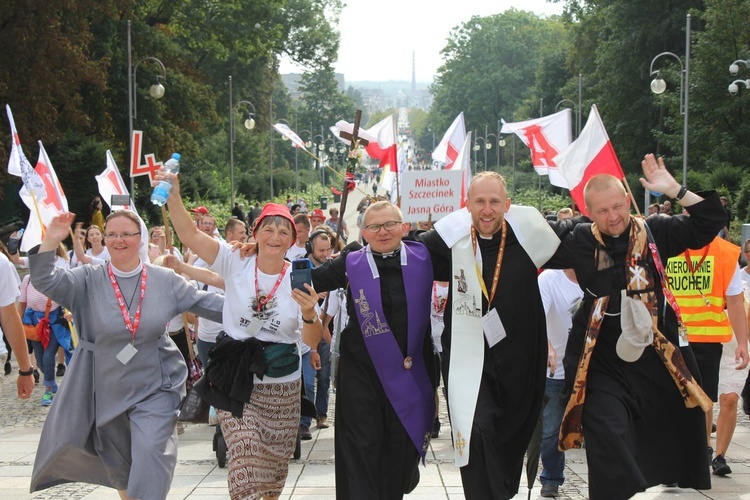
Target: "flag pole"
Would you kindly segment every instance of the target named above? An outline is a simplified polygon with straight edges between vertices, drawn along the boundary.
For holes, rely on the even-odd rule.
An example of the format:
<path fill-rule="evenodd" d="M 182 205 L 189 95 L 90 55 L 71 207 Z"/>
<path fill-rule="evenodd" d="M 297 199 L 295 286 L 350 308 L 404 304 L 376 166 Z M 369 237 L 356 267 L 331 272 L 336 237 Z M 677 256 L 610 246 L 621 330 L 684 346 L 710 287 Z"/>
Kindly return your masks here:
<path fill-rule="evenodd" d="M 636 212 L 639 217 L 643 217 L 640 211 L 636 200 L 632 192 L 628 182 L 626 178 L 624 177 L 623 176 L 622 182 L 624 182 L 627 191 L 630 196 L 631 202 Z"/>

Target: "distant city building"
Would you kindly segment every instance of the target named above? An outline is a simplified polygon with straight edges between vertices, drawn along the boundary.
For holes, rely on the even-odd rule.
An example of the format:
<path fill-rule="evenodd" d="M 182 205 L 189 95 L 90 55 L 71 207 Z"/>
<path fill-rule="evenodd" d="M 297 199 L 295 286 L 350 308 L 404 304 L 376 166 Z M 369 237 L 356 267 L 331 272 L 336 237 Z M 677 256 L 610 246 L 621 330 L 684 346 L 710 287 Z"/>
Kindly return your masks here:
<path fill-rule="evenodd" d="M 351 82 L 347 84 L 343 74 L 335 73 L 340 92 L 345 92 L 348 86 L 354 88 L 361 94 L 365 108 L 369 114 L 382 110 L 405 107 L 410 108 L 420 108 L 426 110 L 430 108 L 433 98 L 429 89 L 429 83 L 416 82 L 413 75 L 411 81 L 406 80 L 398 81 L 376 82 L 365 81 Z M 302 75 L 298 73 L 280 75 L 292 99 L 296 100 L 300 98 L 299 83 Z"/>

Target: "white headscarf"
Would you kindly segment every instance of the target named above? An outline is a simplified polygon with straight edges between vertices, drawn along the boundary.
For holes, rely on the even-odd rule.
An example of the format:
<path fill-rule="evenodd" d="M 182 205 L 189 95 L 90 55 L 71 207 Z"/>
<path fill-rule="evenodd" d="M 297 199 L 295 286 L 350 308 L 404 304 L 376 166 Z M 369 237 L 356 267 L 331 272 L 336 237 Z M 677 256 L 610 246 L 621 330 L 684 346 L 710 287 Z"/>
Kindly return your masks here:
<path fill-rule="evenodd" d="M 137 212 L 129 208 L 125 208 L 120 210 L 114 211 L 111 213 L 124 212 L 129 212 L 133 214 L 138 218 L 140 227 L 139 231 L 141 236 L 138 249 L 138 253 L 142 263 L 150 263 L 150 260 L 148 256 L 148 230 L 143 220 Z"/>

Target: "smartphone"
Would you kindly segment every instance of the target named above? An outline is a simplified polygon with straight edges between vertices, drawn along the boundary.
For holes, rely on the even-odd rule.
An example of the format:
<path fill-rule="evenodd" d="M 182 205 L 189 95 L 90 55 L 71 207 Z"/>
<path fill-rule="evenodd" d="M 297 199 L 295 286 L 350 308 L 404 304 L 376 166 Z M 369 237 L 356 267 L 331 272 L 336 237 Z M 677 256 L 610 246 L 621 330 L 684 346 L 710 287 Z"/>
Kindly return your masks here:
<path fill-rule="evenodd" d="M 292 261 L 291 282 L 291 286 L 304 292 L 309 293 L 307 289 L 302 285 L 305 283 L 312 285 L 311 274 L 311 270 L 312 266 L 310 260 L 306 258 L 302 259 Z"/>
<path fill-rule="evenodd" d="M 8 247 L 8 252 L 12 255 L 18 253 L 19 245 L 19 239 L 15 238 L 9 238 L 8 240 L 7 249 Z"/>

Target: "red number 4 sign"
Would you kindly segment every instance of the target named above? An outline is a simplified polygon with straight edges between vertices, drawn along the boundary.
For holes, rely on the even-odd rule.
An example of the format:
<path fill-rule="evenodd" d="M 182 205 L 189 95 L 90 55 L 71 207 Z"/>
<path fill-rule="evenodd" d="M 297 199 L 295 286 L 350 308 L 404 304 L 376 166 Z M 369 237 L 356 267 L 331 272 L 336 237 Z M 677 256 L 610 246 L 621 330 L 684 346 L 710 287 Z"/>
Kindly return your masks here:
<path fill-rule="evenodd" d="M 151 181 L 154 180 L 155 173 L 163 164 L 155 160 L 155 154 L 149 154 L 145 155 L 146 165 L 139 165 L 142 151 L 142 142 L 143 132 L 139 130 L 134 130 L 131 142 L 130 176 L 134 177 L 148 174 Z"/>

